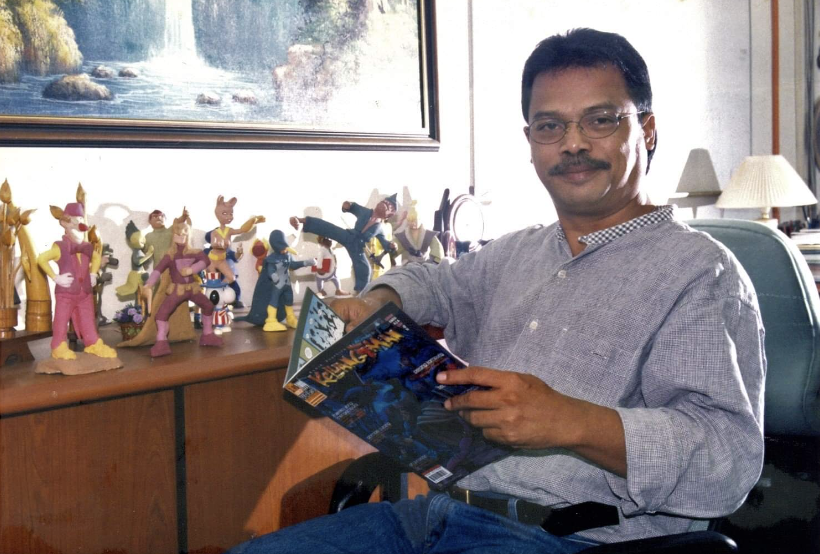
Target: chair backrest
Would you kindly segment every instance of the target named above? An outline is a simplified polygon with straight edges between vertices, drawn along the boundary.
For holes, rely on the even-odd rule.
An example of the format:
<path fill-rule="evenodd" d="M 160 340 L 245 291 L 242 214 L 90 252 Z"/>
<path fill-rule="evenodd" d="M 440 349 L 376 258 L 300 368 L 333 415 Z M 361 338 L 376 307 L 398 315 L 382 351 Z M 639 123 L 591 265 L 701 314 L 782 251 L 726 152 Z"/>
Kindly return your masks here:
<path fill-rule="evenodd" d="M 689 225 L 710 235 L 731 250 L 749 275 L 757 293 L 765 332 L 765 347 L 768 364 L 765 395 L 764 424 L 766 435 L 789 435 L 820 436 L 820 298 L 811 272 L 804 258 L 793 242 L 784 234 L 763 224 L 749 221 L 726 219 L 688 221 Z"/>

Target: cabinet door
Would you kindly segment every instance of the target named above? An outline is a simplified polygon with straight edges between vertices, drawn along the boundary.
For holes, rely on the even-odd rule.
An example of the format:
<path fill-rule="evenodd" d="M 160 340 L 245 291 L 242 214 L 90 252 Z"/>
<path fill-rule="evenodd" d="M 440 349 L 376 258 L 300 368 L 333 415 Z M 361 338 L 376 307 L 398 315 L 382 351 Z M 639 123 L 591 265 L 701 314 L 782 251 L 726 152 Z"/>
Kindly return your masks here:
<path fill-rule="evenodd" d="M 283 369 L 185 387 L 185 405 L 188 549 L 192 552 L 218 551 L 257 536 L 327 512 L 333 485 L 348 461 L 372 450 L 367 444 L 329 420 L 310 417 L 286 400 L 282 387 Z"/>
<path fill-rule="evenodd" d="M 178 550 L 174 431 L 173 392 L 167 391 L 0 419 L 0 552 L 23 554 L 66 552 L 96 554 L 104 552 L 127 554 L 176 554 Z"/>

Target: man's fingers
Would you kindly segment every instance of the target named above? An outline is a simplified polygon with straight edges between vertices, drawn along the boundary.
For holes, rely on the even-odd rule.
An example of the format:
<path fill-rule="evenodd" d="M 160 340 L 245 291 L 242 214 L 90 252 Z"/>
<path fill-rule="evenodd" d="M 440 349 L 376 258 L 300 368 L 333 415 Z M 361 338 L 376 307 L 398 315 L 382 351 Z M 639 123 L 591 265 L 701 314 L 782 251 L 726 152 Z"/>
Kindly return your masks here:
<path fill-rule="evenodd" d="M 492 388 L 497 387 L 504 383 L 512 375 L 511 373 L 478 366 L 473 366 L 462 369 L 454 370 L 439 373 L 436 377 L 437 381 L 442 384 L 465 385 L 472 384 Z"/>
<path fill-rule="evenodd" d="M 445 407 L 452 410 L 484 410 L 495 409 L 501 406 L 496 392 L 492 390 L 475 390 L 448 399 L 445 403 Z"/>

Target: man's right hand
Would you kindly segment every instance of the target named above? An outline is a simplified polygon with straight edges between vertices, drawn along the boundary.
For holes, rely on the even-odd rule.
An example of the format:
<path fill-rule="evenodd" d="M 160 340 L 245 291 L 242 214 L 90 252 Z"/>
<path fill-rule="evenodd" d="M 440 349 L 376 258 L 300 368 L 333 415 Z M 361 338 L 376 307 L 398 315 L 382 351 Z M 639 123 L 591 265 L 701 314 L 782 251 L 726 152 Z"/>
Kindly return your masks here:
<path fill-rule="evenodd" d="M 364 296 L 353 297 L 349 298 L 337 298 L 328 304 L 346 323 L 346 331 L 349 331 L 381 307 L 391 301 L 400 307 L 402 306 L 401 300 L 399 296 L 392 288 L 385 286 L 381 286 L 373 289 Z"/>

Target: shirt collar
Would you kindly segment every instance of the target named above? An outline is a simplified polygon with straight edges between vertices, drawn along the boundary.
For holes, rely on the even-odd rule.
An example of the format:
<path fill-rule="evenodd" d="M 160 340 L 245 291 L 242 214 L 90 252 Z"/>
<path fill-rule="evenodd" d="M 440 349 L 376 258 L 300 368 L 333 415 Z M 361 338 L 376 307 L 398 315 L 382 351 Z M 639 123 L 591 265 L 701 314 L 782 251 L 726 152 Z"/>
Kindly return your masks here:
<path fill-rule="evenodd" d="M 674 205 L 663 205 L 657 207 L 651 212 L 617 225 L 579 237 L 578 241 L 589 246 L 600 245 L 612 241 L 633 231 L 652 224 L 674 220 Z M 566 241 L 566 236 L 560 222 L 557 223 L 557 235 L 559 240 Z"/>

